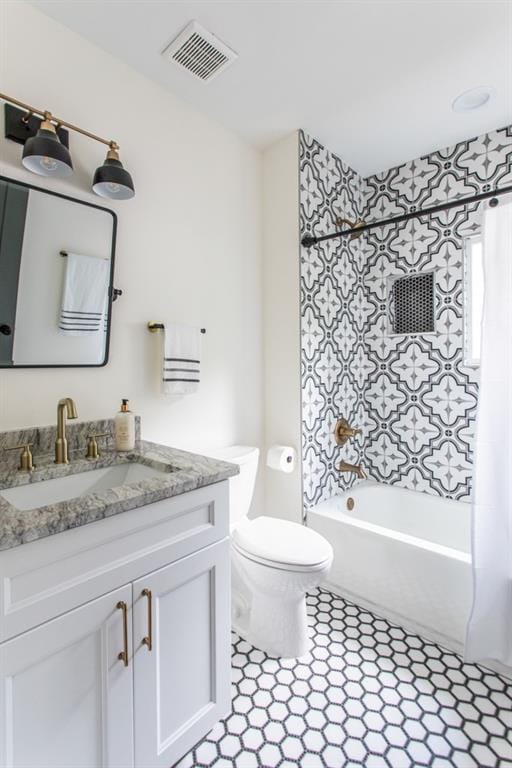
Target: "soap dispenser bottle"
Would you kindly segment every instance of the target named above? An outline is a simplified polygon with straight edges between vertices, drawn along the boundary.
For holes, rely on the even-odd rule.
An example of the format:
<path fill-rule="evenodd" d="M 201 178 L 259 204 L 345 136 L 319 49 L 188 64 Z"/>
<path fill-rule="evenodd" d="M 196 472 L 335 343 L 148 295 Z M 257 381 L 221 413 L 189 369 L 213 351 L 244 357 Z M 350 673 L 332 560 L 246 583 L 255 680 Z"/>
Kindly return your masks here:
<path fill-rule="evenodd" d="M 128 409 L 128 399 L 123 399 L 122 402 L 120 412 L 115 415 L 115 433 L 116 449 L 119 451 L 130 451 L 134 449 L 135 445 L 135 419 L 134 414 Z"/>

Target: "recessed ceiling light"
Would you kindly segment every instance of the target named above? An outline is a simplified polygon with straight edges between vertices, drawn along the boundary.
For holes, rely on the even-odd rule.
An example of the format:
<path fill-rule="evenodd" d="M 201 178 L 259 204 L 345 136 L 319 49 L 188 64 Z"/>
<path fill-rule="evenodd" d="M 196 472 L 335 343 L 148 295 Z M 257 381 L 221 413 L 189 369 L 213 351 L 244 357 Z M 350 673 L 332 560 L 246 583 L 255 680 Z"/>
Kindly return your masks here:
<path fill-rule="evenodd" d="M 494 90 L 489 87 L 476 87 L 466 91 L 457 96 L 452 103 L 452 109 L 457 112 L 466 112 L 479 109 L 487 105 L 494 95 Z"/>

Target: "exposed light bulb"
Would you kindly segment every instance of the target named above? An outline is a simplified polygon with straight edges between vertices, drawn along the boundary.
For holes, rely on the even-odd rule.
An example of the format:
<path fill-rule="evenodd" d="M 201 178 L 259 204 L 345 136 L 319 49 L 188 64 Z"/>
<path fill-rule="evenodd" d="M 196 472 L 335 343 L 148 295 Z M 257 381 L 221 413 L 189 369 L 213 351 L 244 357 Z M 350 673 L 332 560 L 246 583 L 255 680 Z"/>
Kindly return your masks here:
<path fill-rule="evenodd" d="M 47 171 L 55 171 L 58 167 L 58 161 L 53 158 L 45 156 L 41 158 L 40 163 L 43 168 Z"/>
<path fill-rule="evenodd" d="M 22 158 L 22 165 L 30 171 L 39 175 L 65 178 L 71 175 L 73 171 L 73 167 L 69 150 L 61 142 L 57 135 L 55 127 L 49 118 L 49 113 L 45 113 L 45 118 L 41 123 L 36 135 L 29 137 L 25 143 Z"/>
<path fill-rule="evenodd" d="M 133 181 L 130 175 L 123 167 L 119 159 L 118 146 L 113 142 L 111 142 L 106 158 L 102 166 L 97 168 L 93 179 L 93 191 L 98 195 L 102 197 L 121 200 L 126 199 L 131 199 L 134 195 L 134 188 Z"/>

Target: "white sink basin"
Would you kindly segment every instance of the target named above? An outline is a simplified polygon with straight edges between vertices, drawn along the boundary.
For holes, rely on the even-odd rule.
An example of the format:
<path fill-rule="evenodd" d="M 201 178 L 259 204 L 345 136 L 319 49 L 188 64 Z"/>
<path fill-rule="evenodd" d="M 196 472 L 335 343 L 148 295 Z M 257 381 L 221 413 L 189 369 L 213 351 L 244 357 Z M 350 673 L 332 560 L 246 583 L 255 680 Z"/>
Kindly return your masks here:
<path fill-rule="evenodd" d="M 99 493 L 117 487 L 151 478 L 168 476 L 172 470 L 164 471 L 136 462 L 98 469 L 6 489 L 0 491 L 0 496 L 19 510 L 28 510 L 64 501 L 93 493 Z"/>

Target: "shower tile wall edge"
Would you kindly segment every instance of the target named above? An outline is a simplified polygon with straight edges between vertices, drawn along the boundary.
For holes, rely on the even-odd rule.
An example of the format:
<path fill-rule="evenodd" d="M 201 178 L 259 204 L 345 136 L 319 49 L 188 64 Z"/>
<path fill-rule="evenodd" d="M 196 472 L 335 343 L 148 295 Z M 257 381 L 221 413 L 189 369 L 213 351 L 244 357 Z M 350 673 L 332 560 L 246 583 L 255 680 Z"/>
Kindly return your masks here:
<path fill-rule="evenodd" d="M 341 458 L 357 462 L 362 452 L 363 439 L 352 441 L 342 450 L 334 443 L 333 430 L 337 418 L 343 414 L 351 423 L 362 425 L 365 419 L 364 382 L 363 373 L 365 362 L 364 317 L 360 310 L 364 307 L 364 255 L 360 239 L 347 242 L 329 241 L 311 249 L 300 248 L 301 317 L 302 448 L 304 505 L 306 509 L 313 504 L 336 494 L 340 488 L 348 488 L 353 482 L 353 476 L 341 475 L 336 468 Z M 364 180 L 340 159 L 326 149 L 314 139 L 301 132 L 299 152 L 300 182 L 300 237 L 306 233 L 325 234 L 336 230 L 335 219 L 338 215 L 353 219 L 361 218 L 365 207 Z M 353 316 L 360 320 L 359 325 L 353 320 Z"/>

